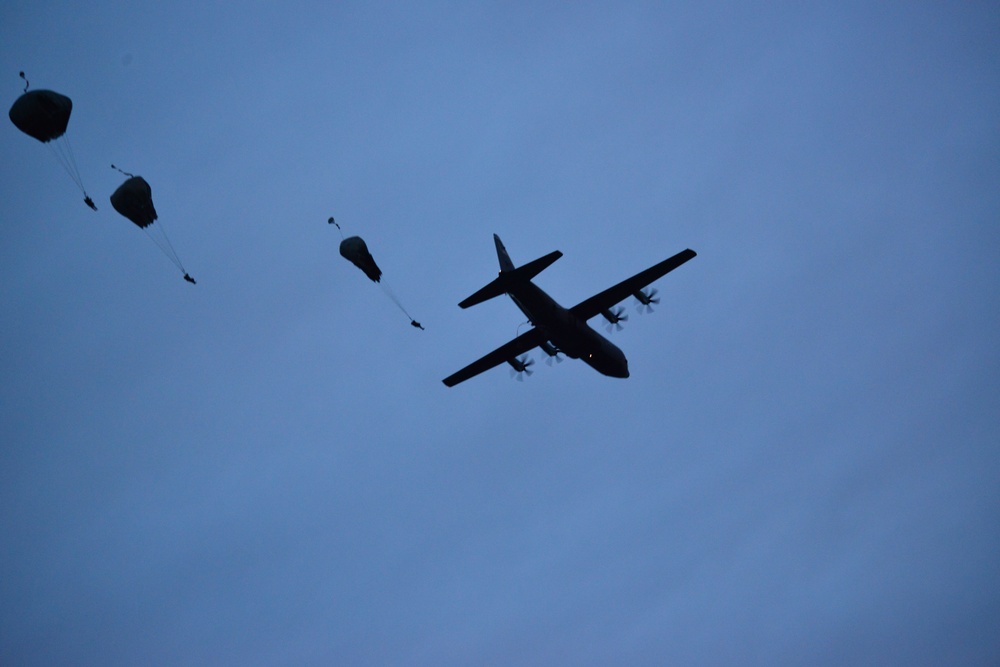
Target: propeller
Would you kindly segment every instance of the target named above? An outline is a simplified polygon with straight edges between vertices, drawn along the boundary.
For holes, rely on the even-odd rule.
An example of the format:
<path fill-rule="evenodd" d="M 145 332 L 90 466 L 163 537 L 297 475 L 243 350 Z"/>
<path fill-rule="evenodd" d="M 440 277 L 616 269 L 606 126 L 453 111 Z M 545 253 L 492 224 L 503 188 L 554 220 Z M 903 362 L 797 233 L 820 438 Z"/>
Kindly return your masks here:
<path fill-rule="evenodd" d="M 552 344 L 547 341 L 540 344 L 540 348 L 544 351 L 547 356 L 546 361 L 547 365 L 551 366 L 554 359 L 556 363 L 562 363 L 563 359 L 560 355 L 560 351 Z"/>
<path fill-rule="evenodd" d="M 623 329 L 621 322 L 628 320 L 628 316 L 625 312 L 625 306 L 620 306 L 615 310 L 609 310 L 602 313 L 608 323 L 605 328 L 610 333 L 615 330 L 620 331 Z"/>
<path fill-rule="evenodd" d="M 638 290 L 633 293 L 638 302 L 637 310 L 641 314 L 644 312 L 652 312 L 653 310 L 652 305 L 660 304 L 660 299 L 656 297 L 658 290 L 654 288 L 647 292 L 644 290 Z"/>
<path fill-rule="evenodd" d="M 509 359 L 508 364 L 512 367 L 511 374 L 511 378 L 515 377 L 519 381 L 523 381 L 524 374 L 529 376 L 534 372 L 529 369 L 535 362 L 526 354 L 519 358 Z"/>

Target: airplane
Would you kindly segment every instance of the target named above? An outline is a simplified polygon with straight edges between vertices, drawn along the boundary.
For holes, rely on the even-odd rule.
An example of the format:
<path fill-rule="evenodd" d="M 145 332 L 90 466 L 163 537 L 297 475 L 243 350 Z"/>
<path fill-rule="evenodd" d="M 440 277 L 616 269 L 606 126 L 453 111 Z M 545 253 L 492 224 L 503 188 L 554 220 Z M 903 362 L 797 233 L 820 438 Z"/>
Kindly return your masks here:
<path fill-rule="evenodd" d="M 529 374 L 532 361 L 523 355 L 538 346 L 552 359 L 561 360 L 560 353 L 574 359 L 580 359 L 599 372 L 610 377 L 629 378 L 627 358 L 620 349 L 590 327 L 586 321 L 600 314 L 614 326 L 624 319 L 623 308 L 613 312 L 611 308 L 630 295 L 635 296 L 643 308 L 658 302 L 655 291 L 644 292 L 643 288 L 696 256 L 693 250 L 687 249 L 583 301 L 570 309 L 564 308 L 531 281 L 534 277 L 562 256 L 560 251 L 555 251 L 516 268 L 498 235 L 493 234 L 500 267 L 499 277 L 459 303 L 459 307 L 464 309 L 506 293 L 528 318 L 533 328 L 518 336 L 443 380 L 445 386 L 452 387 L 506 361 L 518 375 Z"/>

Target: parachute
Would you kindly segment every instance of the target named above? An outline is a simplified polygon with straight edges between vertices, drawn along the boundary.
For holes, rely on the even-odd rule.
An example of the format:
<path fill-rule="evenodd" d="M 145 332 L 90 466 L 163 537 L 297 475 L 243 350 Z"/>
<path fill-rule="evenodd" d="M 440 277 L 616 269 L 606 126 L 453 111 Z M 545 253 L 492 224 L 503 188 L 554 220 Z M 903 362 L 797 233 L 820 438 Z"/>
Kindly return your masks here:
<path fill-rule="evenodd" d="M 110 197 L 111 204 L 116 211 L 139 227 L 183 273 L 186 281 L 195 284 L 195 280 L 186 272 L 167 235 L 162 223 L 152 226 L 158 217 L 153 204 L 150 185 L 140 176 L 136 176 L 122 171 L 113 165 L 111 166 L 130 178 L 121 184 Z"/>
<path fill-rule="evenodd" d="M 23 71 L 20 75 L 25 81 L 25 91 L 14 103 L 9 111 L 9 118 L 16 127 L 29 136 L 47 145 L 53 154 L 85 196 L 84 202 L 96 212 L 96 206 L 84 188 L 69 140 L 65 135 L 72 110 L 71 98 L 50 90 L 41 90 L 28 91 L 29 83 Z"/>
<path fill-rule="evenodd" d="M 340 254 L 362 271 L 372 281 L 379 284 L 388 297 L 397 305 L 410 321 L 411 326 L 424 330 L 423 326 L 410 316 L 390 287 L 382 279 L 382 272 L 376 263 L 363 239 L 358 236 L 343 238 L 343 233 L 339 224 L 335 222 L 334 218 L 330 217 L 327 222 L 336 226 L 341 232 L 342 240 L 340 246 Z"/>
<path fill-rule="evenodd" d="M 357 236 L 354 236 L 343 239 L 340 245 L 340 254 L 351 262 L 365 273 L 368 278 L 377 283 L 380 282 L 382 272 L 375 262 L 374 259 L 370 253 L 364 240 Z"/>
<path fill-rule="evenodd" d="M 18 129 L 41 142 L 46 143 L 62 136 L 67 128 L 72 109 L 72 102 L 70 98 L 50 90 L 36 90 L 25 92 L 15 101 L 9 112 L 10 119 Z"/>
<path fill-rule="evenodd" d="M 131 176 L 112 194 L 110 200 L 115 210 L 142 229 L 144 229 L 153 223 L 158 217 L 152 202 L 151 187 L 141 176 Z"/>

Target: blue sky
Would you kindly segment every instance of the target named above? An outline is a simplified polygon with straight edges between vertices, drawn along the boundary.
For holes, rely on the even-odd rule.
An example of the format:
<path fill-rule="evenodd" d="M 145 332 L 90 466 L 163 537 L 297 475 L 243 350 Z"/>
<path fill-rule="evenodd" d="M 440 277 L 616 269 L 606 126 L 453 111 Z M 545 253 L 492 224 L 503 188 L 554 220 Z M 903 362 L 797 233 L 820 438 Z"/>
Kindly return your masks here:
<path fill-rule="evenodd" d="M 95 214 L 47 150 L 9 124 L 1 134 L 3 211 L 0 244 L 0 664 L 214 664 L 218 665 L 995 664 L 1000 658 L 999 530 L 1000 136 L 1000 13 L 987 3 L 946 4 L 601 4 L 363 3 L 91 3 L 9 2 L 0 11 L 0 59 L 8 105 L 22 92 L 17 72 L 75 102 L 68 133 Z M 689 246 L 700 256 L 656 283 L 663 302 L 611 336 L 629 358 L 632 378 L 615 381 L 571 360 L 514 383 L 502 367 L 448 390 L 439 380 L 514 336 L 524 316 L 505 298 L 462 311 L 456 304 L 495 276 L 494 231 L 519 264 L 559 248 L 565 255 L 535 282 L 567 307 Z M 123 178 L 110 163 L 147 178 L 162 225 L 198 286 L 190 286 L 144 234 L 112 210 L 108 198 Z M 368 243 L 386 279 L 425 331 L 414 330 L 386 296 L 340 256 L 331 216 Z"/>

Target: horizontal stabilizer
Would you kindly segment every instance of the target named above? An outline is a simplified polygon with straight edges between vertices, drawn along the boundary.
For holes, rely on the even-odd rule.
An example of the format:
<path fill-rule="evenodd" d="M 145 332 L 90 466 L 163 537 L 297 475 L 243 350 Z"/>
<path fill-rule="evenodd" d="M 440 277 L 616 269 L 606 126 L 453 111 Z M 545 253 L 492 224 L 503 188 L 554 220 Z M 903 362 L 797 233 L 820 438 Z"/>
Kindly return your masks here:
<path fill-rule="evenodd" d="M 517 268 L 506 274 L 511 275 L 514 280 L 521 281 L 526 281 L 530 280 L 552 264 L 562 256 L 562 252 L 557 250 Z"/>
<path fill-rule="evenodd" d="M 459 303 L 460 308 L 467 308 L 500 295 L 506 293 L 508 283 L 504 279 L 504 273 L 500 276 L 464 300 Z"/>
<path fill-rule="evenodd" d="M 553 263 L 562 256 L 561 251 L 554 251 L 544 256 L 515 269 L 507 271 L 502 271 L 498 277 L 482 288 L 461 302 L 459 306 L 464 309 L 511 291 L 513 286 L 527 282 Z"/>

